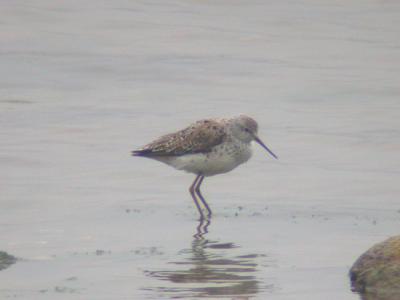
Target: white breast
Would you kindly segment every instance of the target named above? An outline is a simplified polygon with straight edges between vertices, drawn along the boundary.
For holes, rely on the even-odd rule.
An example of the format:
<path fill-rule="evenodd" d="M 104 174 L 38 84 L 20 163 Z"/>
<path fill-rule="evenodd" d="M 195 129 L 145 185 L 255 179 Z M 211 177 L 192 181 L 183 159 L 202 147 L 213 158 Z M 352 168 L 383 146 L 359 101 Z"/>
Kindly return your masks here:
<path fill-rule="evenodd" d="M 251 145 L 242 143 L 236 144 L 223 144 L 216 147 L 210 152 L 206 154 L 201 153 L 191 154 L 173 157 L 160 157 L 159 160 L 177 169 L 196 174 L 203 174 L 205 177 L 228 172 L 244 162 L 248 161 L 252 154 Z"/>

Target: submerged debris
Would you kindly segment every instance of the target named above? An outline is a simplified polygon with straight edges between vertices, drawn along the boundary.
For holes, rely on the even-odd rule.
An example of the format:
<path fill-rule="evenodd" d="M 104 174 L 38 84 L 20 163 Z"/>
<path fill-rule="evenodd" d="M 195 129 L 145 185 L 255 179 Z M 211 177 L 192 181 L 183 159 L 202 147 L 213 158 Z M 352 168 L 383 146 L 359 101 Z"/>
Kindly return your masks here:
<path fill-rule="evenodd" d="M 9 267 L 11 265 L 15 263 L 17 259 L 13 256 L 8 254 L 8 253 L 1 251 L 0 252 L 0 270 L 2 270 Z"/>

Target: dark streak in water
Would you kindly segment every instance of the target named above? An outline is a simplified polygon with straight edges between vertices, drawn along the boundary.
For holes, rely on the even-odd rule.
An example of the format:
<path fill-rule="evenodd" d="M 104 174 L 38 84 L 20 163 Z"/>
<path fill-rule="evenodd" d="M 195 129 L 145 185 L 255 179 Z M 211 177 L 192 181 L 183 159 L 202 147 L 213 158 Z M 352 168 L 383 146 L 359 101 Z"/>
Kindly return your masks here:
<path fill-rule="evenodd" d="M 18 99 L 5 99 L 1 100 L 0 98 L 0 103 L 15 104 L 32 104 L 33 102 L 28 100 Z"/>

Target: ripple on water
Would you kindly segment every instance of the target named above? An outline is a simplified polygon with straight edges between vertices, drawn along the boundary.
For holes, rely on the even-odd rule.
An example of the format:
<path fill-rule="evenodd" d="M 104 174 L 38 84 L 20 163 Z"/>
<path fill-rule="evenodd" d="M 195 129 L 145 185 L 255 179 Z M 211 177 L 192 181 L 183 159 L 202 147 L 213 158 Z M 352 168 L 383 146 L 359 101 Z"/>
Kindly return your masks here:
<path fill-rule="evenodd" d="M 273 285 L 267 285 L 257 278 L 257 274 L 260 257 L 266 255 L 251 254 L 234 255 L 233 250 L 239 247 L 233 243 L 222 243 L 205 239 L 202 237 L 195 236 L 190 248 L 180 252 L 182 259 L 178 261 L 168 262 L 168 269 L 160 270 L 146 270 L 144 274 L 159 280 L 157 286 L 143 288 L 154 293 L 166 296 L 171 294 L 175 298 L 188 298 L 226 296 L 236 297 L 243 296 L 249 297 L 257 294 L 262 291 L 275 289 Z"/>

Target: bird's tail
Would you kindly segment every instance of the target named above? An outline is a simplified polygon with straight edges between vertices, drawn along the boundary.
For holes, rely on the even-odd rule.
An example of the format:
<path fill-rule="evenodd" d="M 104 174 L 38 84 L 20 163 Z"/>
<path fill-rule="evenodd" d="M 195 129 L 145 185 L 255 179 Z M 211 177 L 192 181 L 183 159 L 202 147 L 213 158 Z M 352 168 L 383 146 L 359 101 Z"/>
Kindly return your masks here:
<path fill-rule="evenodd" d="M 152 151 L 149 149 L 138 149 L 140 150 L 135 150 L 131 151 L 131 155 L 134 156 L 145 156 L 149 155 Z"/>

